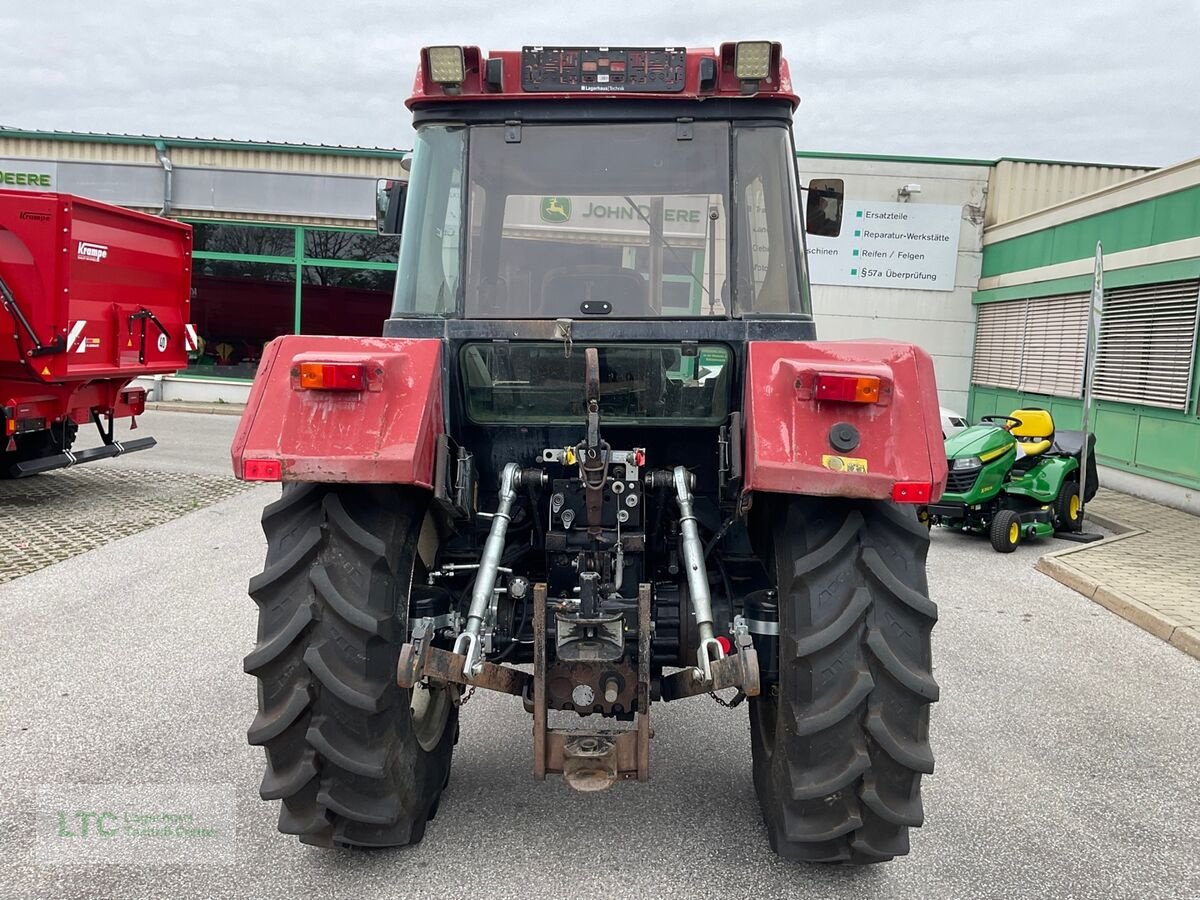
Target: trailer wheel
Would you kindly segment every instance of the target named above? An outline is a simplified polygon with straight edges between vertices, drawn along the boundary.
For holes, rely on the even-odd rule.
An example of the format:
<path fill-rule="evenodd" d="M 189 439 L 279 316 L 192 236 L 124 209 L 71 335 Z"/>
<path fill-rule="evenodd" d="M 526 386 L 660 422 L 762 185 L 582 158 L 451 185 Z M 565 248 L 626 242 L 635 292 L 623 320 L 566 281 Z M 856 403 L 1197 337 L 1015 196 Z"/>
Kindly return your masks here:
<path fill-rule="evenodd" d="M 928 738 L 929 706 L 939 695 L 932 673 L 930 633 L 938 611 L 928 596 L 925 563 L 930 536 L 911 509 L 886 503 L 803 497 L 769 496 L 756 523 L 757 542 L 779 591 L 779 681 L 751 701 L 750 712 L 754 781 L 772 849 L 783 857 L 805 861 L 863 864 L 885 861 L 909 851 L 909 829 L 923 824 L 920 777 L 934 770 Z"/>
<path fill-rule="evenodd" d="M 249 743 L 265 747 L 267 766 L 259 793 L 264 800 L 281 800 L 278 830 L 319 846 L 392 847 L 419 843 L 447 782 L 459 714 L 449 687 L 417 698 L 394 682 L 399 650 L 406 639 L 409 596 L 415 570 L 422 571 L 417 546 L 428 505 L 427 494 L 406 487 L 288 484 L 281 498 L 266 508 L 261 519 L 268 543 L 265 571 L 250 581 L 250 593 L 259 607 L 258 643 L 244 661 L 245 671 L 258 677 L 258 714 L 248 732 Z"/>
<path fill-rule="evenodd" d="M 1012 510 L 1002 509 L 993 517 L 989 530 L 989 539 L 994 550 L 1001 553 L 1011 553 L 1017 548 L 1021 539 L 1021 530 L 1019 516 Z"/>

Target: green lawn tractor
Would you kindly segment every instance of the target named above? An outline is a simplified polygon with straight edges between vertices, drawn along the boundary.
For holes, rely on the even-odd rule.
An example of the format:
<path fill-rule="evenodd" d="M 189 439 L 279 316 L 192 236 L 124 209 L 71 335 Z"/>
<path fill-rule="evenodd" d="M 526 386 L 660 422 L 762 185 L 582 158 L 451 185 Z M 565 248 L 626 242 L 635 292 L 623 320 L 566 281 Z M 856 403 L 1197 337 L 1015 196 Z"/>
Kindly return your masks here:
<path fill-rule="evenodd" d="M 1085 433 L 1078 431 L 1056 431 L 1050 412 L 1039 409 L 1018 409 L 1008 416 L 983 416 L 980 423 L 948 438 L 945 443 L 949 472 L 947 484 L 940 501 L 926 508 L 928 524 L 987 534 L 995 551 L 1010 553 L 1025 539 L 1079 531 L 1082 517 L 1080 478 Z M 1095 437 L 1088 434 L 1084 500 L 1091 500 L 1098 486 L 1094 453 Z"/>

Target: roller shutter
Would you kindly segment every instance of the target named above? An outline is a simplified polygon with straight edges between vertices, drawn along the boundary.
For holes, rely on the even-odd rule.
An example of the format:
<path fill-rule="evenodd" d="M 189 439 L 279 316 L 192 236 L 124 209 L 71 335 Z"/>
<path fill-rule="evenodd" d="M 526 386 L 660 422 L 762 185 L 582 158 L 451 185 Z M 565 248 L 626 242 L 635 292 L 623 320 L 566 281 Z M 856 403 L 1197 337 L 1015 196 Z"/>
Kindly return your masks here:
<path fill-rule="evenodd" d="M 996 387 L 1017 389 L 1019 382 L 1024 329 L 1026 300 L 1017 300 L 980 305 L 977 309 L 977 322 L 971 379 L 973 384 Z"/>
<path fill-rule="evenodd" d="M 1188 406 L 1196 342 L 1199 281 L 1191 281 L 1135 286 L 1107 291 L 1098 342 L 1098 350 L 1093 389 L 1096 397 L 1114 401 L 1187 411 Z"/>

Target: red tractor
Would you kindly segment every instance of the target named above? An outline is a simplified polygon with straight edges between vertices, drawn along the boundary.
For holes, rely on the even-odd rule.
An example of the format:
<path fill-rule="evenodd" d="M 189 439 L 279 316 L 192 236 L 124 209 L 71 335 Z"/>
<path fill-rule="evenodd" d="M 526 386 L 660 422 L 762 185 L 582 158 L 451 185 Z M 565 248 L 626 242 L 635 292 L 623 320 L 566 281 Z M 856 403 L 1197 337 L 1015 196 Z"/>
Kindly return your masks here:
<path fill-rule="evenodd" d="M 650 705 L 723 691 L 749 703 L 754 780 L 772 848 L 789 859 L 870 864 L 909 852 L 908 830 L 924 820 L 918 782 L 934 767 L 928 739 L 929 704 L 937 699 L 929 642 L 937 608 L 928 597 L 925 562 L 929 538 L 913 507 L 940 496 L 946 474 L 932 361 L 916 346 L 884 342 L 816 343 L 806 270 L 800 192 L 806 189 L 809 231 L 836 235 L 842 214 L 839 183 L 798 184 L 791 130 L 795 97 L 779 44 L 749 41 L 713 49 L 533 47 L 484 55 L 477 47 L 425 48 L 409 105 L 417 132 L 408 182 L 380 186 L 383 227 L 402 236 L 394 309 L 381 338 L 285 336 L 268 346 L 232 450 L 238 477 L 283 483 L 283 495 L 262 514 L 268 547 L 265 570 L 249 586 L 260 613 L 257 643 L 244 665 L 259 681 L 259 710 L 248 737 L 267 752 L 261 797 L 281 801 L 279 829 L 318 846 L 400 846 L 420 841 L 447 785 L 462 706 L 478 688 L 517 694 L 532 717 L 534 778 L 558 773 L 580 791 L 649 776 Z"/>

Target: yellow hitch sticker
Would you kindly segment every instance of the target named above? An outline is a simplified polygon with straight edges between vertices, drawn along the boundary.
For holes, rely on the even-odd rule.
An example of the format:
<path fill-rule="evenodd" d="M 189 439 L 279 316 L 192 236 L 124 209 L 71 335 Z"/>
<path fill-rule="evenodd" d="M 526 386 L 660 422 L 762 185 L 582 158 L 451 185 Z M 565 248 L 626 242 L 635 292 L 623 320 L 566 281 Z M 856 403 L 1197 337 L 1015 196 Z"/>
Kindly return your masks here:
<path fill-rule="evenodd" d="M 841 472 L 862 473 L 868 473 L 868 463 L 866 459 L 828 455 L 822 455 L 822 465 L 829 470 Z"/>

